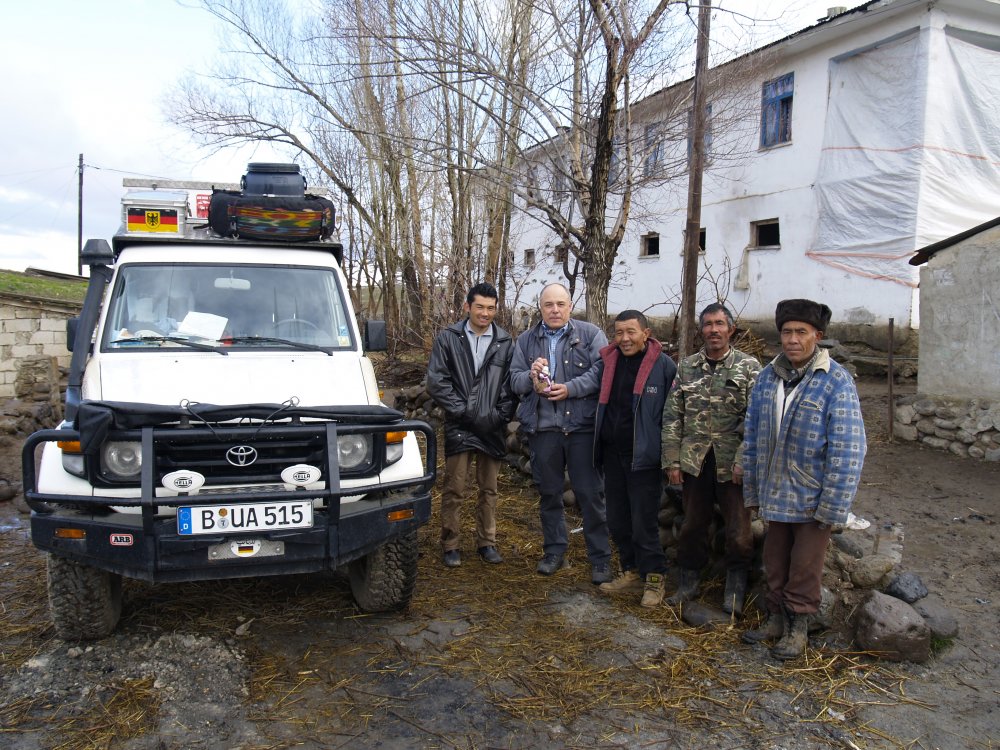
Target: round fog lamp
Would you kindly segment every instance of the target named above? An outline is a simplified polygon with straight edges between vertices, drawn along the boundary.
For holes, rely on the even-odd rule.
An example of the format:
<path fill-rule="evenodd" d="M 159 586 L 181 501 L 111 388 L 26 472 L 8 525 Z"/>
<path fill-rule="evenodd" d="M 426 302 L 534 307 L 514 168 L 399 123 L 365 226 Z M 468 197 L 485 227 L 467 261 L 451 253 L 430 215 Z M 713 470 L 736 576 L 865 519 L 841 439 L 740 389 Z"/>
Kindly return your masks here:
<path fill-rule="evenodd" d="M 102 462 L 109 473 L 121 477 L 133 477 L 139 474 L 141 469 L 142 457 L 141 443 L 136 441 L 120 442 L 107 442 L 102 449 Z"/>

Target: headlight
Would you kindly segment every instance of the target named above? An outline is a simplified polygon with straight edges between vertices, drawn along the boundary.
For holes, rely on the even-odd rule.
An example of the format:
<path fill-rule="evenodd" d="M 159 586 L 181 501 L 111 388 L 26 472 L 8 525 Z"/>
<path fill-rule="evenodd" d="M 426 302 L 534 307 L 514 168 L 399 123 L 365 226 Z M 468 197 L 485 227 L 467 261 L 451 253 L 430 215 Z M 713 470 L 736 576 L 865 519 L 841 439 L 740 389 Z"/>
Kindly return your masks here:
<path fill-rule="evenodd" d="M 105 444 L 102 449 L 101 458 L 103 472 L 114 478 L 132 478 L 138 476 L 141 470 L 142 454 L 140 442 L 124 442 L 113 441 Z"/>
<path fill-rule="evenodd" d="M 354 469 L 369 460 L 371 440 L 370 436 L 362 434 L 338 435 L 338 461 L 341 469 Z"/>

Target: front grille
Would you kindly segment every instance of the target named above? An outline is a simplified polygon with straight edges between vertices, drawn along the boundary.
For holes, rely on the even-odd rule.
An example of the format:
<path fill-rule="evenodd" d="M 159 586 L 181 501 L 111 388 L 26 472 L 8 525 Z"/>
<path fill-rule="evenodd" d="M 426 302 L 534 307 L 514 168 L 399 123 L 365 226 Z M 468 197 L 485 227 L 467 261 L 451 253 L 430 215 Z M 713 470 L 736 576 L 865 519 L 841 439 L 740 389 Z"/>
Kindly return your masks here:
<path fill-rule="evenodd" d="M 281 471 L 297 464 L 307 464 L 319 469 L 323 478 L 329 477 L 326 422 L 315 422 L 308 424 L 292 424 L 270 425 L 265 429 L 242 425 L 233 429 L 194 427 L 159 428 L 153 432 L 154 482 L 159 485 L 165 475 L 181 469 L 197 472 L 205 477 L 205 486 L 225 485 L 282 484 Z M 369 435 L 369 453 L 361 464 L 350 469 L 340 468 L 340 476 L 354 478 L 370 477 L 376 474 L 385 460 L 385 439 L 377 432 Z M 97 487 L 139 487 L 140 477 L 124 479 L 103 473 L 97 461 L 88 462 L 91 480 Z M 134 431 L 122 431 L 109 434 L 109 440 L 138 440 L 142 437 Z M 239 456 L 251 453 L 255 457 L 239 466 Z M 339 454 L 335 445 L 333 451 L 334 461 Z M 143 455 L 143 462 L 150 460 L 149 456 Z M 227 453 L 234 461 L 227 460 Z"/>
<path fill-rule="evenodd" d="M 262 435 L 246 440 L 210 438 L 197 438 L 185 436 L 182 429 L 168 439 L 157 439 L 155 446 L 157 478 L 171 472 L 182 469 L 197 471 L 206 477 L 206 484 L 280 483 L 280 472 L 289 466 L 301 463 L 317 466 L 326 476 L 326 443 L 323 434 L 273 437 Z M 227 460 L 227 452 L 240 445 L 256 450 L 256 459 L 247 465 L 235 466 Z"/>

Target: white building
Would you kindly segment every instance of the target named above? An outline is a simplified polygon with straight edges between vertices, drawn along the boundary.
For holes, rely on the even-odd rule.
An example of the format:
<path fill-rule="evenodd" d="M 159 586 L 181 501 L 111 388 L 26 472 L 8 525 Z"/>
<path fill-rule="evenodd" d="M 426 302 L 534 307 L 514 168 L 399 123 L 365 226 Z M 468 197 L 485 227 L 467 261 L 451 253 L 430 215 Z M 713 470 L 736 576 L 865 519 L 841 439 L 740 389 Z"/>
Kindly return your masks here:
<path fill-rule="evenodd" d="M 777 301 L 789 297 L 809 297 L 826 302 L 834 311 L 834 321 L 882 332 L 891 317 L 898 327 L 918 326 L 917 269 L 907 263 L 914 251 L 995 217 L 1000 205 L 1000 1 L 990 0 L 872 0 L 714 70 L 731 88 L 728 96 L 709 94 L 714 133 L 705 174 L 701 224 L 705 248 L 698 306 L 722 296 L 744 321 L 770 324 Z M 673 316 L 679 300 L 687 179 L 681 178 L 638 189 L 609 294 L 609 313 L 636 307 L 653 316 Z M 539 219 L 521 210 L 516 216 L 515 262 L 529 278 L 520 299 L 532 302 L 542 284 L 563 279 L 554 251 L 558 239 Z M 633 105 L 634 133 L 656 133 L 659 103 L 686 82 Z M 745 103 L 736 122 L 720 128 L 721 111 L 734 112 L 737 99 Z M 665 157 L 655 144 L 636 158 L 643 160 Z"/>

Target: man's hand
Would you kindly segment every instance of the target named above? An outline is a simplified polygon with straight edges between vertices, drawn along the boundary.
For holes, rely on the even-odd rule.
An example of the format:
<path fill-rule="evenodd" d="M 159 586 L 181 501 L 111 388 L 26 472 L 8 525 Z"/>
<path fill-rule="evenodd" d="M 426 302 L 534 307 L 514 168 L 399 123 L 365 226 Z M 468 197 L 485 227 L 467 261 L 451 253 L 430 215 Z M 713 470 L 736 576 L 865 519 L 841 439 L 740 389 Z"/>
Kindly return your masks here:
<path fill-rule="evenodd" d="M 741 465 L 735 463 L 732 468 L 732 480 L 733 484 L 738 485 L 742 485 L 744 472 Z"/>
<path fill-rule="evenodd" d="M 548 367 L 548 361 L 544 358 L 538 358 L 532 362 L 529 371 L 529 377 L 534 381 L 536 381 L 542 372 L 543 368 Z"/>
<path fill-rule="evenodd" d="M 668 481 L 670 485 L 681 485 L 683 482 L 682 470 L 679 468 L 670 468 L 667 473 Z"/>
<path fill-rule="evenodd" d="M 566 385 L 562 383 L 552 383 L 547 394 L 541 394 L 546 396 L 549 401 L 560 401 L 568 399 L 568 389 Z"/>

